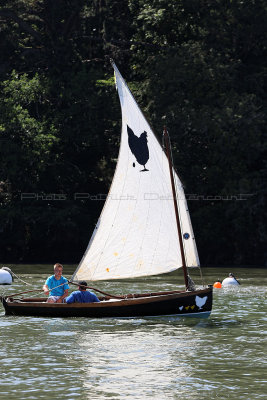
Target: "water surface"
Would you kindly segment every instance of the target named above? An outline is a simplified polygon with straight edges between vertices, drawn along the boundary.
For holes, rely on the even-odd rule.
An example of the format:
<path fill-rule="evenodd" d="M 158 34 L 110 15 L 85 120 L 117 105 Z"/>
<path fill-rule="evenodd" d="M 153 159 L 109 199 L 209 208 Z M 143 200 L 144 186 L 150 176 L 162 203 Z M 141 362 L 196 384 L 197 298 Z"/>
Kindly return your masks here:
<path fill-rule="evenodd" d="M 4 308 L 0 305 L 1 365 L 0 399 L 60 399 L 159 399 L 199 400 L 222 399 L 243 400 L 266 399 L 267 387 L 266 369 L 267 365 L 266 336 L 266 293 L 267 269 L 238 269 L 230 270 L 205 268 L 204 273 L 207 284 L 227 276 L 229 272 L 234 272 L 241 281 L 241 287 L 235 288 L 214 290 L 214 305 L 210 319 L 184 318 L 177 320 L 166 318 L 148 319 L 144 318 L 132 319 L 41 318 L 4 316 Z M 182 279 L 174 274 L 166 276 L 154 277 L 143 279 L 94 283 L 102 290 L 117 294 L 121 293 L 175 289 L 182 288 Z M 18 266 L 13 269 L 28 285 L 16 279 L 12 286 L 0 286 L 0 294 L 20 292 L 40 288 L 51 270 L 51 266 Z M 66 277 L 70 276 L 75 266 L 69 266 L 64 270 Z"/>

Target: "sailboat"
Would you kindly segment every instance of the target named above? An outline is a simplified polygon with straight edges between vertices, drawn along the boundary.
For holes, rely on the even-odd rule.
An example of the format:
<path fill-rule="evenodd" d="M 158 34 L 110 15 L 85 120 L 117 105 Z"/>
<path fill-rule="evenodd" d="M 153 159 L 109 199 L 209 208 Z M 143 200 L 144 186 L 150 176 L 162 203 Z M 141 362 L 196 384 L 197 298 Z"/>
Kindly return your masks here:
<path fill-rule="evenodd" d="M 164 274 L 183 268 L 183 273 L 185 286 L 185 290 L 163 291 L 148 293 L 132 293 L 120 296 L 105 295 L 101 297 L 99 303 L 81 304 L 47 303 L 45 298 L 21 298 L 13 295 L 2 299 L 6 314 L 61 317 L 124 317 L 185 316 L 209 317 L 212 307 L 212 288 L 208 286 L 196 288 L 188 273 L 189 268 L 200 267 L 197 248 L 182 184 L 172 164 L 172 160 L 169 135 L 164 127 L 164 147 L 161 146 L 114 62 L 112 61 L 117 89 L 120 101 L 122 116 L 121 142 L 117 164 L 111 187 L 103 208 L 84 255 L 72 277 L 70 282 L 87 281 L 116 280 Z"/>

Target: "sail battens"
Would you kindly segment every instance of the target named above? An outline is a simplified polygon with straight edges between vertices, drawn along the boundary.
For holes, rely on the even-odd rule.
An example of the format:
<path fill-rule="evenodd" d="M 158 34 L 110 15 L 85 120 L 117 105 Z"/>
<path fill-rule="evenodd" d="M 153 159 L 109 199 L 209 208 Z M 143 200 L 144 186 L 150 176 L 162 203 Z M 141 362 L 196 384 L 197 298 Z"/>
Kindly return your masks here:
<path fill-rule="evenodd" d="M 129 278 L 161 274 L 173 271 L 182 266 L 182 262 L 177 235 L 177 229 L 173 204 L 168 162 L 167 157 L 115 65 L 113 65 L 115 71 L 116 83 L 121 105 L 122 117 L 121 143 L 117 165 L 110 191 L 98 222 L 83 258 L 73 276 L 74 280 L 100 280 Z M 175 172 L 175 182 L 178 189 L 177 196 L 183 233 L 185 237 L 184 244 L 187 266 L 198 266 L 199 262 L 193 232 L 181 182 Z"/>

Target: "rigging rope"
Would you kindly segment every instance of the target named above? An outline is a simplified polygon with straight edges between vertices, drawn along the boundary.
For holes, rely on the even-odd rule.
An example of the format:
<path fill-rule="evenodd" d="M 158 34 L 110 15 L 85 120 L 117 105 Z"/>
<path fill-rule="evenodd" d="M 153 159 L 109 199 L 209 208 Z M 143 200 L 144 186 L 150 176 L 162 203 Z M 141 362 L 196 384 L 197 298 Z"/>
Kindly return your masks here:
<path fill-rule="evenodd" d="M 106 296 L 119 299 L 123 299 L 126 297 L 122 296 L 118 296 L 106 293 L 98 289 L 93 287 L 86 286 L 82 285 L 87 288 L 85 289 L 90 289 L 98 292 Z M 76 286 L 80 286 L 80 285 L 72 281 L 68 281 L 68 283 L 70 283 Z"/>
<path fill-rule="evenodd" d="M 112 298 L 121 299 L 125 299 L 125 297 L 123 296 L 118 296 L 107 293 L 100 290 L 96 288 L 92 287 L 86 286 L 86 289 L 90 289 L 98 292 L 104 295 Z M 43 292 L 43 289 L 34 289 L 36 290 L 31 290 L 29 291 L 12 294 L 11 294 L 7 296 L 0 296 L 3 297 L 14 297 L 25 294 L 35 292 Z M 66 284 L 66 282 L 63 283 L 51 289 L 48 289 L 49 292 L 61 286 Z M 72 284 L 76 286 L 80 286 L 80 285 L 72 281 L 68 280 L 68 283 Z"/>
<path fill-rule="evenodd" d="M 24 292 L 17 293 L 6 296 L 7 297 L 14 297 L 20 295 L 29 293 L 34 292 L 43 292 L 43 289 L 34 289 L 36 290 L 32 290 Z M 49 292 L 61 286 L 66 284 L 66 282 L 63 283 L 51 289 L 48 289 Z"/>
<path fill-rule="evenodd" d="M 12 271 L 12 275 L 25 284 L 31 286 L 33 286 L 33 284 L 31 284 L 27 282 L 26 282 L 19 277 Z"/>

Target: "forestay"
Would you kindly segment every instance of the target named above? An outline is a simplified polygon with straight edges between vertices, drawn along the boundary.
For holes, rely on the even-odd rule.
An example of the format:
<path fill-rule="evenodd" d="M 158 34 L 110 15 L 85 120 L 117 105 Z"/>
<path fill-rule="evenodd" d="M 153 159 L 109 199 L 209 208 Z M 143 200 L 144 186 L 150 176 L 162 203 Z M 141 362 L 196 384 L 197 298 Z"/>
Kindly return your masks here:
<path fill-rule="evenodd" d="M 115 173 L 111 187 L 103 209 L 86 251 L 72 279 L 77 280 L 96 280 L 117 279 L 160 274 L 172 271 L 182 266 L 172 194 L 167 157 L 114 63 L 113 64 L 122 113 L 122 126 L 120 150 Z M 180 215 L 186 261 L 188 267 L 199 265 L 197 250 L 183 189 L 176 173 L 175 178 L 177 189 L 177 196 Z"/>

